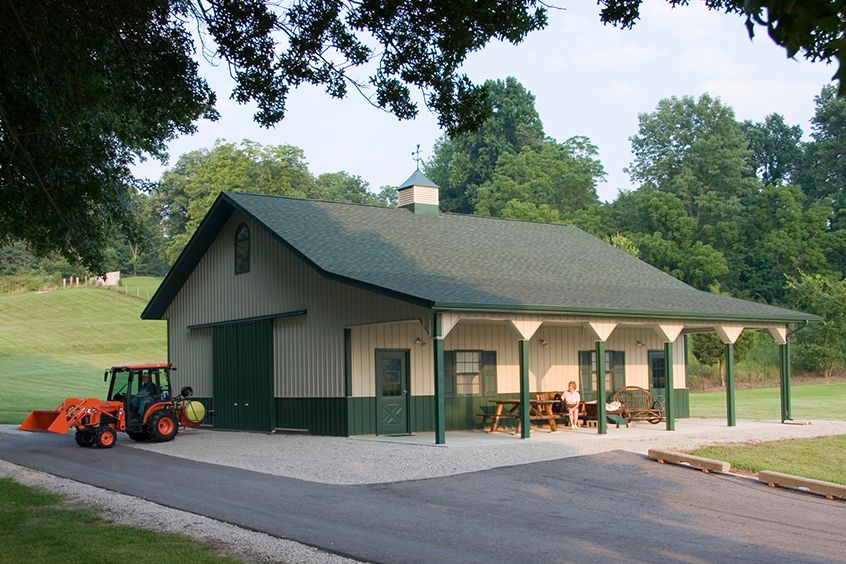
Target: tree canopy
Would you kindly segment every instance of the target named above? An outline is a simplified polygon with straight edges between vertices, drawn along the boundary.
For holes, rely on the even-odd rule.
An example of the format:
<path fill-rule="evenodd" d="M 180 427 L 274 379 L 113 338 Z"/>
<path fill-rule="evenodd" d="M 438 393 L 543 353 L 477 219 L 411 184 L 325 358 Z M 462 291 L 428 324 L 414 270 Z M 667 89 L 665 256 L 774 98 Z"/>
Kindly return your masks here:
<path fill-rule="evenodd" d="M 384 2 L 328 0 L 323 2 L 251 0 L 224 2 L 205 0 L 139 0 L 132 2 L 77 0 L 10 0 L 0 4 L 0 196 L 6 204 L 0 214 L 0 244 L 23 239 L 39 255 L 55 250 L 95 271 L 103 270 L 107 242 L 114 229 L 132 233 L 132 193 L 143 187 L 130 173 L 129 164 L 142 158 L 163 158 L 166 143 L 176 135 L 191 132 L 198 117 L 215 118 L 215 94 L 198 72 L 194 52 L 213 53 L 224 61 L 236 83 L 232 97 L 240 103 L 257 102 L 256 122 L 268 127 L 284 119 L 288 93 L 303 84 L 322 86 L 330 97 L 343 97 L 351 90 L 363 94 L 371 104 L 407 120 L 418 113 L 412 91 L 419 91 L 449 137 L 477 130 L 496 109 L 490 104 L 491 85 L 474 85 L 459 69 L 469 54 L 496 40 L 518 43 L 529 33 L 546 27 L 548 4 L 537 0 L 492 0 L 484 3 L 417 0 Z M 751 33 L 760 26 L 791 55 L 801 53 L 811 60 L 842 61 L 846 56 L 840 1 L 783 2 L 779 0 L 707 0 L 707 7 L 743 17 Z M 641 0 L 600 0 L 602 21 L 626 28 L 637 22 Z M 467 212 L 467 202 L 457 202 L 455 209 Z M 492 167 L 497 157 L 490 156 L 483 166 Z M 666 0 L 675 6 L 688 0 Z"/>

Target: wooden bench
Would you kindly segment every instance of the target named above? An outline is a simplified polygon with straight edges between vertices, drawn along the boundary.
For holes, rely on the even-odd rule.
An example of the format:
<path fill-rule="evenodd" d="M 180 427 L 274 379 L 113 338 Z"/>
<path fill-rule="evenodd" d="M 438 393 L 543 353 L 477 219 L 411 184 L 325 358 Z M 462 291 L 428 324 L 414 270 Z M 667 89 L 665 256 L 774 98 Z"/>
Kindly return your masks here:
<path fill-rule="evenodd" d="M 765 482 L 771 487 L 784 486 L 807 489 L 812 492 L 824 495 L 827 499 L 832 500 L 836 498 L 842 499 L 846 499 L 846 485 L 839 484 L 770 471 L 762 471 L 758 473 L 758 480 Z"/>
<path fill-rule="evenodd" d="M 730 465 L 728 462 L 696 456 L 674 451 L 670 451 L 655 449 L 649 449 L 648 453 L 648 457 L 662 463 L 669 462 L 679 464 L 686 464 L 699 469 L 706 473 L 713 471 L 727 473 L 730 469 Z"/>
<path fill-rule="evenodd" d="M 640 420 L 645 420 L 652 424 L 657 424 L 665 419 L 665 412 L 663 404 L 655 399 L 653 395 L 649 390 L 635 386 L 627 386 L 614 393 L 612 400 L 619 402 L 625 406 L 626 417 L 629 421 Z"/>

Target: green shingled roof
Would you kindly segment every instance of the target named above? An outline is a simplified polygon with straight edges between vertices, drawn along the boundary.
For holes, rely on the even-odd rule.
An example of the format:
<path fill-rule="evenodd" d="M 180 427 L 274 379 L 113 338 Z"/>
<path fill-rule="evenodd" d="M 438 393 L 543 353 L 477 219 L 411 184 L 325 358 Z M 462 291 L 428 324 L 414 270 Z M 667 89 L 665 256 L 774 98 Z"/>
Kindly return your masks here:
<path fill-rule="evenodd" d="M 218 199 L 206 219 L 146 309 L 143 318 L 160 318 L 234 207 L 266 227 L 280 241 L 325 275 L 437 308 L 516 311 L 537 311 L 789 322 L 819 320 L 817 316 L 700 291 L 574 227 L 451 214 L 426 217 L 402 209 L 343 204 L 239 193 L 225 193 Z"/>

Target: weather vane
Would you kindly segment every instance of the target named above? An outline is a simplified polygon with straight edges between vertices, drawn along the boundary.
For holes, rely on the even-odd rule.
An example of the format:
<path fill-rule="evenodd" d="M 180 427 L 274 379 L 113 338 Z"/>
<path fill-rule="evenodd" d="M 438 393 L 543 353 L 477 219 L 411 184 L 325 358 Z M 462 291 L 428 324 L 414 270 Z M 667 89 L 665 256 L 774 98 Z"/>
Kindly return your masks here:
<path fill-rule="evenodd" d="M 420 144 L 416 144 L 416 151 L 412 152 L 412 156 L 413 156 L 416 163 L 416 169 L 419 170 L 419 166 L 421 161 L 420 154 Z"/>

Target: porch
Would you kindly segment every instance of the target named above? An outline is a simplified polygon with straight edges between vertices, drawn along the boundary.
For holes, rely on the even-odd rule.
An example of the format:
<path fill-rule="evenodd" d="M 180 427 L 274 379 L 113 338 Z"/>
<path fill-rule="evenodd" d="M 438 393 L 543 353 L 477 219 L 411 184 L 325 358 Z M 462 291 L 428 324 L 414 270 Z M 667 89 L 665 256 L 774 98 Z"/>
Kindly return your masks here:
<path fill-rule="evenodd" d="M 351 400 L 350 435 L 375 433 L 389 435 L 432 431 L 435 444 L 444 444 L 447 429 L 452 437 L 458 430 L 481 429 L 496 400 L 514 400 L 527 407 L 537 392 L 563 392 L 570 381 L 576 382 L 584 401 L 597 401 L 597 424 L 594 433 L 607 434 L 605 407 L 614 391 L 626 386 L 638 386 L 652 391 L 665 405 L 666 417 L 661 429 L 674 430 L 677 419 L 689 416 L 686 381 L 687 335 L 709 331 L 717 333 L 726 346 L 727 385 L 726 426 L 735 426 L 733 344 L 744 330 L 766 330 L 782 348 L 782 395 L 781 420 L 789 419 L 789 350 L 786 324 L 723 322 L 699 319 L 607 318 L 552 314 L 540 315 L 475 312 L 436 312 L 430 320 L 409 320 L 352 327 L 347 333 L 349 395 Z M 532 436 L 528 409 L 521 409 L 521 438 Z"/>

